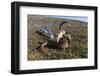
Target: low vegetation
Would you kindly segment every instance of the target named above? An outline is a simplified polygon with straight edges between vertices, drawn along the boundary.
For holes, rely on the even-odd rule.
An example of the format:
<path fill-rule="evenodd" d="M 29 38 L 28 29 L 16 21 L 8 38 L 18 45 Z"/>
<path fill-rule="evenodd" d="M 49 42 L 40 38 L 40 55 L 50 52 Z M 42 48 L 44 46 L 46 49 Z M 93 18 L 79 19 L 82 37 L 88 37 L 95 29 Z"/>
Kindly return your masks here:
<path fill-rule="evenodd" d="M 88 56 L 88 46 L 87 43 L 88 45 L 87 41 L 88 42 L 87 38 L 88 40 L 87 31 L 87 23 L 85 22 L 73 20 L 63 19 L 54 18 L 45 16 L 38 16 L 32 15 L 28 15 L 28 60 L 46 60 L 61 59 L 74 59 L 87 58 Z M 48 24 L 48 28 L 52 30 L 55 35 L 57 35 L 59 32 L 58 28 L 59 24 L 63 21 L 67 21 L 68 23 L 67 25 L 66 23 L 63 27 L 66 32 L 67 33 L 71 34 L 71 36 L 72 38 L 70 47 L 65 49 L 49 48 L 46 47 L 41 50 L 37 50 L 36 48 L 40 45 L 39 42 L 43 42 L 47 40 L 43 39 L 45 38 L 36 33 L 36 30 L 40 29 L 41 26 L 47 26 Z"/>

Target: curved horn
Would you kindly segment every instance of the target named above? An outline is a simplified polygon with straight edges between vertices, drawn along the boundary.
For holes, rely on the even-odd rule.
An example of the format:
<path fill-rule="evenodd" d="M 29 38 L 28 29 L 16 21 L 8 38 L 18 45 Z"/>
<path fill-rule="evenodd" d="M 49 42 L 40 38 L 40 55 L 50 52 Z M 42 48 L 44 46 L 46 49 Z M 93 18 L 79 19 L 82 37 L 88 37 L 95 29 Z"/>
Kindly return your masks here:
<path fill-rule="evenodd" d="M 60 31 L 63 29 L 61 28 L 63 24 L 67 23 L 69 22 L 64 21 L 60 24 L 59 29 Z"/>
<path fill-rule="evenodd" d="M 69 34 L 65 35 L 67 34 L 64 34 L 65 38 L 67 38 L 69 44 L 70 46 L 71 40 L 71 35 Z"/>

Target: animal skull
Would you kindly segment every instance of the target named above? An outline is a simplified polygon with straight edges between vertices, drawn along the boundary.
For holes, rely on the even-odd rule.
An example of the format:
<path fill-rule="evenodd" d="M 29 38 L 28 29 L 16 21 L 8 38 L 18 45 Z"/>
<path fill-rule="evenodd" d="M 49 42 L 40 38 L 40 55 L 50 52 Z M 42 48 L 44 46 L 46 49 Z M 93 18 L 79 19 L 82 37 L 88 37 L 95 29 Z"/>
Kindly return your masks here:
<path fill-rule="evenodd" d="M 59 41 L 63 36 L 65 33 L 65 31 L 63 30 L 61 31 L 60 32 L 57 36 L 57 42 L 59 42 Z"/>

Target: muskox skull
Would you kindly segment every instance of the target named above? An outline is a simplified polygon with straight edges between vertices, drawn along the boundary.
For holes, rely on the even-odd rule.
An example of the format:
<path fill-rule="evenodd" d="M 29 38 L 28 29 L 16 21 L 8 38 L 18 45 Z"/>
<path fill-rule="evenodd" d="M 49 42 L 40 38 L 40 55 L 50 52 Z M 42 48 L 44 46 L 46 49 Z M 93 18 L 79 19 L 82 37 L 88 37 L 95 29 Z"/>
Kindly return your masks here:
<path fill-rule="evenodd" d="M 65 22 L 65 21 L 61 23 L 59 27 L 59 31 L 60 31 L 56 38 L 54 38 L 54 36 L 51 30 L 47 29 L 48 28 L 43 27 L 38 31 L 36 32 L 42 35 L 43 36 L 47 37 L 48 39 L 48 41 L 42 43 L 39 47 L 40 48 L 48 47 L 55 48 L 64 49 L 69 47 L 71 42 L 71 35 L 70 34 L 66 34 L 66 32 L 62 29 L 62 25 L 66 23 L 67 23 L 69 22 Z M 56 40 L 55 41 L 55 39 L 56 39 Z"/>

